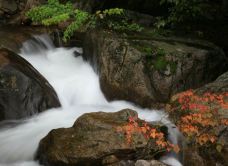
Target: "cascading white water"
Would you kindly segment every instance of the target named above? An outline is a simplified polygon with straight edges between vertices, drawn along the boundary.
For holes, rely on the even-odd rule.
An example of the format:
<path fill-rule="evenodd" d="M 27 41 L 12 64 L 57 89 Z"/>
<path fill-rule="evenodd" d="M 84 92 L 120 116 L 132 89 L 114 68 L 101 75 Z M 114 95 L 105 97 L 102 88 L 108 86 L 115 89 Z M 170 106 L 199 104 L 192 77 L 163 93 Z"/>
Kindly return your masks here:
<path fill-rule="evenodd" d="M 73 48 L 69 49 L 65 48 L 55 48 L 48 37 L 44 34 L 43 36 L 35 37 L 36 43 L 33 40 L 25 42 L 21 51 L 21 56 L 31 63 L 50 83 L 56 91 L 62 104 L 62 108 L 51 109 L 27 119 L 15 121 L 16 125 L 10 125 L 0 128 L 0 166 L 40 166 L 33 159 L 35 153 L 39 142 L 52 129 L 63 127 L 71 127 L 77 118 L 84 113 L 102 111 L 109 112 L 118 111 L 125 108 L 130 108 L 136 110 L 138 113 L 140 118 L 150 121 L 158 121 L 162 120 L 165 123 L 169 123 L 162 111 L 158 111 L 138 108 L 131 103 L 124 101 L 120 101 L 108 102 L 105 98 L 100 89 L 98 76 L 94 72 L 91 66 L 86 62 L 80 56 L 76 57 L 74 52 L 81 52 L 80 48 Z M 163 160 L 168 164 L 175 166 L 181 166 L 177 159 L 167 157 Z M 177 142 L 175 133 L 172 139 L 175 143 Z"/>

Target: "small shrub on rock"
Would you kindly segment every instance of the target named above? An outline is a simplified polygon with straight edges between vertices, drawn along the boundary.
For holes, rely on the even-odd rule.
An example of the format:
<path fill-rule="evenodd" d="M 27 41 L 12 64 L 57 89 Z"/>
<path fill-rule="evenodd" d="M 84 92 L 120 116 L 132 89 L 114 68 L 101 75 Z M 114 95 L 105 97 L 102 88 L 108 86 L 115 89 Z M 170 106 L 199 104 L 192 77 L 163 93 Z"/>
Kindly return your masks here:
<path fill-rule="evenodd" d="M 125 126 L 119 127 L 117 128 L 117 132 L 120 132 L 125 134 L 125 137 L 128 144 L 131 144 L 132 142 L 132 136 L 134 133 L 138 133 L 143 134 L 146 139 L 149 140 L 155 141 L 155 143 L 159 151 L 170 151 L 172 150 L 177 153 L 181 150 L 180 149 L 178 145 L 175 145 L 166 140 L 166 139 L 163 132 L 159 131 L 159 129 L 151 127 L 149 124 L 144 121 L 138 119 L 138 117 L 130 117 L 128 122 Z"/>
<path fill-rule="evenodd" d="M 195 144 L 201 147 L 215 147 L 218 151 L 222 151 L 221 150 L 222 143 L 218 141 L 218 137 L 219 137 L 218 133 L 219 128 L 227 128 L 228 124 L 228 119 L 221 114 L 222 111 L 227 111 L 228 107 L 228 92 L 218 94 L 210 93 L 205 93 L 201 95 L 196 94 L 194 91 L 190 90 L 180 94 L 176 96 L 176 99 L 171 103 L 171 107 L 168 110 L 170 115 L 177 125 L 180 130 L 187 139 L 188 144 Z"/>

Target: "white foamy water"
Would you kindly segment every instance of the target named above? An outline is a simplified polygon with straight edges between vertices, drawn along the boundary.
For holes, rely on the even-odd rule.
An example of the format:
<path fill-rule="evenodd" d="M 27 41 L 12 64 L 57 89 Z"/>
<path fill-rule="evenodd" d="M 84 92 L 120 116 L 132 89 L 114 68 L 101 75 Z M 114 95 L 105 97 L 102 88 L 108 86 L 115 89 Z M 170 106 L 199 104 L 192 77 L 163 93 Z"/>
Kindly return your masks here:
<path fill-rule="evenodd" d="M 40 140 L 47 135 L 50 130 L 62 127 L 71 127 L 78 117 L 85 113 L 101 111 L 108 112 L 118 111 L 125 108 L 130 108 L 135 110 L 139 113 L 139 117 L 148 121 L 159 121 L 161 120 L 166 123 L 170 123 L 166 119 L 164 114 L 160 111 L 151 110 L 138 108 L 131 103 L 123 101 L 108 102 L 105 98 L 100 89 L 99 81 L 98 77 L 90 65 L 86 62 L 84 62 L 81 56 L 75 58 L 74 51 L 81 52 L 80 48 L 73 48 L 69 49 L 65 48 L 54 48 L 47 36 L 35 37 L 40 44 L 35 43 L 30 41 L 25 43 L 22 49 L 21 56 L 31 63 L 50 83 L 56 91 L 63 107 L 48 110 L 40 114 L 25 120 L 17 120 L 19 124 L 9 127 L 0 128 L 0 166 L 40 166 L 33 159 Z M 178 161 L 175 159 L 169 158 L 165 160 L 169 165 L 178 166 Z M 176 141 L 174 135 L 172 140 Z"/>

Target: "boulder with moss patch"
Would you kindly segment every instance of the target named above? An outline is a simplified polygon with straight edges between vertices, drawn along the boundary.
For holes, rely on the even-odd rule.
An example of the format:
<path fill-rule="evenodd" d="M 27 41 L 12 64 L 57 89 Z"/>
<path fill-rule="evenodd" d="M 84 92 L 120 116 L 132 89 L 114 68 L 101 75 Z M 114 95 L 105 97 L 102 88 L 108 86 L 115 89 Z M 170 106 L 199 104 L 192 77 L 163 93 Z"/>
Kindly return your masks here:
<path fill-rule="evenodd" d="M 155 107 L 156 105 L 160 106 L 162 105 L 157 103 L 166 103 L 172 95 L 190 88 L 197 88 L 207 83 L 212 81 L 227 69 L 228 63 L 227 59 L 222 50 L 214 45 L 205 41 L 201 41 L 175 38 L 154 38 L 151 34 L 138 36 L 128 35 L 124 36 L 106 31 L 93 31 L 86 34 L 84 42 L 84 58 L 90 61 L 100 78 L 101 88 L 105 95 L 110 100 L 126 100 L 131 101 L 143 107 Z"/>

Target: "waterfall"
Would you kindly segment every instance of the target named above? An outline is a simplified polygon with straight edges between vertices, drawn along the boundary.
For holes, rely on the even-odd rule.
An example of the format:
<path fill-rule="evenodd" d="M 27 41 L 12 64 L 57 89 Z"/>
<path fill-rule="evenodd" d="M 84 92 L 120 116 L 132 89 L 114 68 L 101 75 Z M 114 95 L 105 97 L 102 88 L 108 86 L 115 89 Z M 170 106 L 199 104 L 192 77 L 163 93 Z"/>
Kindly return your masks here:
<path fill-rule="evenodd" d="M 118 101 L 108 102 L 105 98 L 101 91 L 98 77 L 89 64 L 83 60 L 81 56 L 75 56 L 83 51 L 79 48 L 55 48 L 50 39 L 47 35 L 42 35 L 40 36 L 34 36 L 34 38 L 24 43 L 20 55 L 33 65 L 49 82 L 52 85 L 59 97 L 62 107 L 48 110 L 44 112 L 27 119 L 10 121 L 4 121 L 0 127 L 0 166 L 40 166 L 33 159 L 40 140 L 47 135 L 50 130 L 65 127 L 71 127 L 78 117 L 85 113 L 101 111 L 110 112 L 118 111 L 125 108 L 135 109 L 139 115 L 139 117 L 148 121 L 160 121 L 160 120 L 166 124 L 170 123 L 166 118 L 164 113 L 160 111 L 145 109 L 140 108 L 129 102 L 123 101 Z M 175 166 L 182 165 L 174 158 L 169 157 L 164 159 L 165 163 Z M 172 139 L 175 143 L 176 134 L 175 134 Z M 172 130 L 172 126 L 168 129 Z"/>

